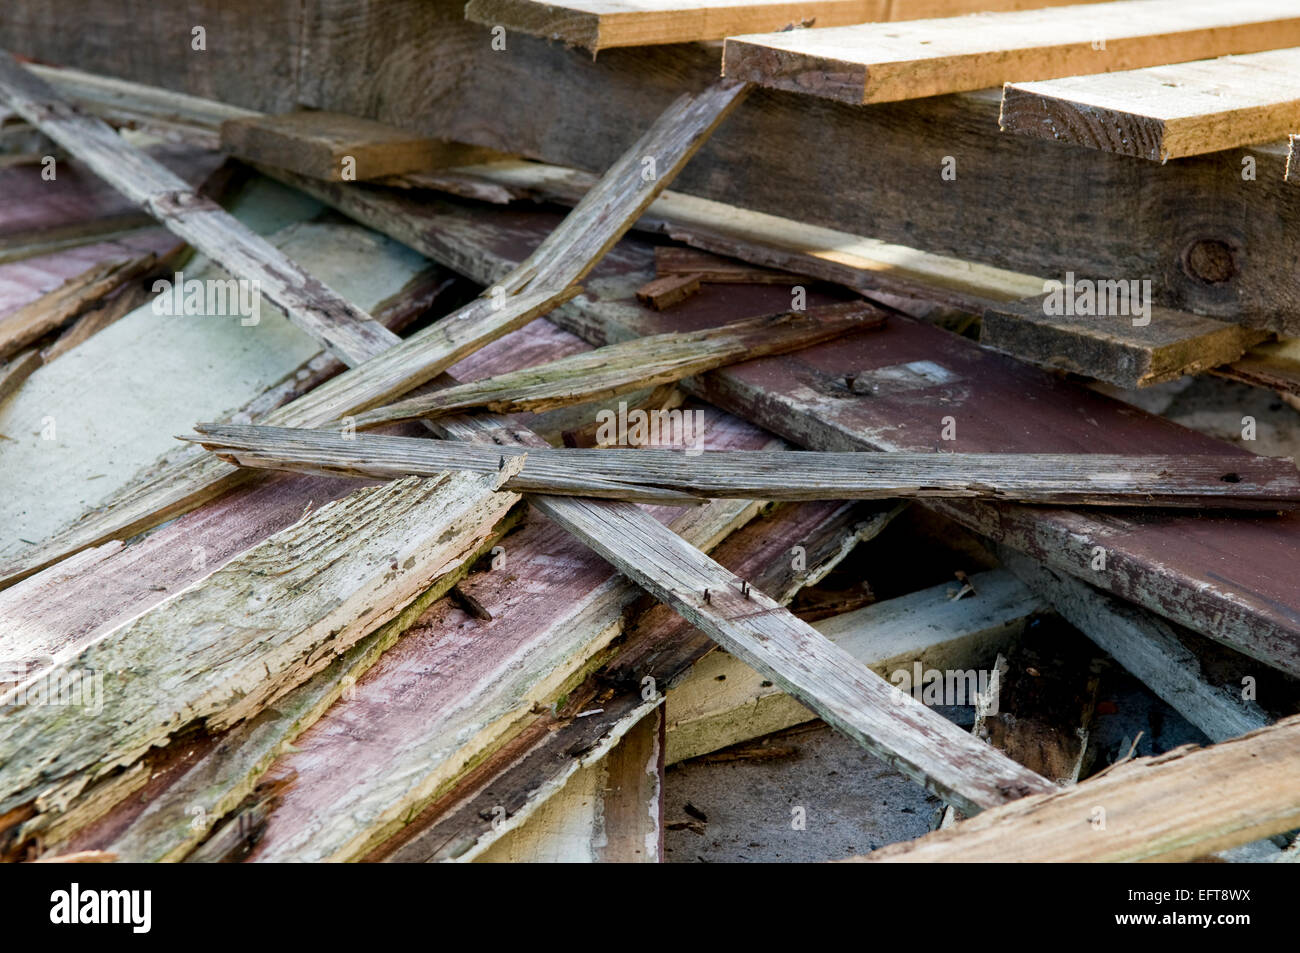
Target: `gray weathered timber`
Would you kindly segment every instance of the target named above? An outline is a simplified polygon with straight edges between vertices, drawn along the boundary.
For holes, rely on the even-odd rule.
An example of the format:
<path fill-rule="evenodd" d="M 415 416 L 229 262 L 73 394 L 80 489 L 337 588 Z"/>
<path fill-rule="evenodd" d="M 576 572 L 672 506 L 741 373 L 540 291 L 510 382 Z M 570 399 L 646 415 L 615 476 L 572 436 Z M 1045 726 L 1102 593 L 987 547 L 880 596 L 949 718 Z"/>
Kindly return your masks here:
<path fill-rule="evenodd" d="M 1150 612 L 1092 588 L 1077 578 L 1056 572 L 1034 560 L 1002 547 L 1000 555 L 1006 565 L 1060 614 L 1213 741 L 1223 741 L 1264 727 L 1272 721 L 1256 702 L 1244 698 L 1241 685 L 1216 685 L 1207 675 L 1199 658 L 1180 636 L 1176 627 Z"/>
<path fill-rule="evenodd" d="M 665 187 L 744 95 L 745 86 L 723 81 L 698 96 L 682 96 L 613 167 L 534 252 L 489 293 L 404 341 L 378 324 L 376 335 L 352 342 L 357 348 L 346 355 L 345 362 L 357 366 L 268 416 L 266 423 L 311 426 L 380 404 L 430 380 L 454 362 L 577 294 L 575 285 Z M 72 553 L 108 540 L 132 535 L 210 499 L 240 479 L 233 467 L 197 457 L 167 469 L 0 568 L 0 586 L 8 585 Z M 641 176 L 644 157 L 653 157 L 656 174 L 647 180 Z M 16 66 L 19 80 L 33 79 Z M 545 260 L 535 257 L 545 249 Z"/>
<path fill-rule="evenodd" d="M 1141 303 L 1130 299 L 1128 283 L 1113 283 L 1123 291 L 1122 307 L 1104 315 L 1049 315 L 1044 312 L 1045 297 L 986 309 L 980 327 L 980 343 L 1038 365 L 1069 371 L 1127 388 L 1136 388 L 1200 372 L 1234 361 L 1268 336 L 1266 332 L 1157 306 L 1140 316 Z"/>
<path fill-rule="evenodd" d="M 467 474 L 445 474 L 429 480 L 410 480 L 362 490 L 326 505 L 140 617 L 61 659 L 5 694 L 0 727 L 0 814 L 41 797 L 43 809 L 59 811 L 93 779 L 130 763 L 186 726 L 199 723 L 215 730 L 242 721 L 320 669 L 367 632 L 385 623 L 428 587 L 464 568 L 517 500 L 512 494 L 485 493 L 482 478 Z M 24 704 L 31 692 L 88 675 L 100 683 L 102 711 L 89 718 L 85 708 L 94 703 Z"/>
<path fill-rule="evenodd" d="M 657 335 L 576 354 L 547 363 L 439 390 L 370 410 L 355 417 L 353 423 L 359 430 L 401 420 L 424 418 L 477 409 L 501 413 L 525 411 L 538 412 L 577 403 L 603 399 L 680 380 L 731 363 L 794 350 L 824 341 L 843 333 L 878 326 L 884 317 L 869 305 L 849 303 L 798 312 L 788 312 L 740 321 L 712 329 Z"/>
<path fill-rule="evenodd" d="M 619 570 L 836 727 L 912 779 L 971 813 L 1054 788 L 1049 782 L 988 747 L 865 668 L 856 659 L 731 572 L 671 534 L 634 505 L 584 501 L 532 497 L 532 505 L 594 549 Z"/>
<path fill-rule="evenodd" d="M 291 321 L 318 338 L 344 359 L 374 352 L 390 343 L 391 335 L 380 324 L 301 269 L 283 253 L 151 157 L 124 141 L 111 127 L 98 118 L 80 114 L 39 77 L 21 67 L 8 53 L 0 50 L 0 97 L 14 110 L 185 241 L 238 278 L 254 281 L 256 291 L 285 312 Z"/>
<path fill-rule="evenodd" d="M 856 452 L 623 450 L 544 448 L 526 451 L 500 451 L 446 441 L 245 425 L 197 424 L 197 442 L 240 465 L 388 479 L 460 469 L 501 476 L 501 486 L 520 492 L 589 496 L 649 502 L 687 502 L 694 498 L 737 498 L 791 501 L 819 499 L 959 498 L 1081 505 L 1148 505 L 1276 509 L 1300 504 L 1300 473 L 1289 459 L 1087 454 L 860 453 Z"/>

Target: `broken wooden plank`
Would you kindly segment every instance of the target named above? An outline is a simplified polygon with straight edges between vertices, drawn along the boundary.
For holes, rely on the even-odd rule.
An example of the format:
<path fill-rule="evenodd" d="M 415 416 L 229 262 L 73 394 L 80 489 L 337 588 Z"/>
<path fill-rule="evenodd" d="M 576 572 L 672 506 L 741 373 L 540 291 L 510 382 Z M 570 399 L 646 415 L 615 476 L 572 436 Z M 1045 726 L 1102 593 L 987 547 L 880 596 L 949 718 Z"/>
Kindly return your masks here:
<path fill-rule="evenodd" d="M 0 719 L 0 747 L 6 751 L 0 773 L 0 813 L 41 798 L 40 810 L 58 813 L 93 779 L 132 762 L 171 735 L 196 722 L 215 730 L 242 721 L 328 664 L 333 656 L 394 616 L 432 585 L 450 586 L 492 536 L 518 498 L 510 494 L 484 493 L 482 480 L 464 473 L 362 490 L 323 507 L 132 622 L 64 657 L 6 694 L 4 717 Z M 87 672 L 97 683 L 95 731 L 87 731 L 83 706 L 68 702 L 36 705 L 19 703 L 32 692 L 63 686 L 68 677 L 78 681 Z"/>
<path fill-rule="evenodd" d="M 813 709 L 819 716 L 912 779 L 964 809 L 976 811 L 1052 787 L 1050 783 L 988 748 L 861 666 L 851 655 L 781 608 L 779 604 L 681 540 L 664 533 L 638 507 L 564 498 L 560 507 L 549 497 L 532 497 L 532 505 L 583 541 L 625 574 L 726 648 Z"/>
<path fill-rule="evenodd" d="M 1300 396 L 1300 339 L 1283 339 L 1258 345 L 1237 361 L 1214 370 L 1214 374 L 1254 386 L 1265 388 L 1293 396 Z"/>
<path fill-rule="evenodd" d="M 1280 509 L 1300 505 L 1300 474 L 1290 459 L 1090 454 L 841 453 L 809 451 L 709 451 L 698 445 L 685 452 L 649 449 L 631 453 L 620 450 L 553 448 L 503 451 L 448 441 L 433 443 L 416 438 L 226 424 L 197 424 L 195 442 L 242 466 L 391 479 L 458 469 L 502 477 L 501 486 L 521 492 L 570 495 L 650 502 L 688 502 L 693 499 L 732 498 L 780 500 L 921 498 L 978 499 L 1078 505 L 1135 505 Z"/>
<path fill-rule="evenodd" d="M 980 11 L 1018 9 L 1028 6 L 1051 6 L 1080 0 L 872 0 L 646 0 L 633 4 L 611 0 L 564 0 L 560 3 L 544 3 L 537 0 L 472 0 L 465 8 L 466 18 L 477 23 L 535 35 L 596 51 L 609 48 L 718 40 L 734 34 L 777 30 L 801 25 L 827 27 L 879 21 L 892 21 L 965 14 Z"/>
<path fill-rule="evenodd" d="M 663 310 L 680 303 L 698 291 L 700 287 L 700 278 L 694 275 L 673 275 L 654 279 L 637 290 L 637 298 L 657 310 Z"/>
<path fill-rule="evenodd" d="M 966 670 L 990 667 L 1000 650 L 1005 651 L 1030 618 L 1047 610 L 1046 604 L 1009 573 L 995 570 L 973 575 L 974 595 L 954 601 L 947 583 L 812 623 L 813 627 L 884 679 L 902 670 L 911 679 L 916 665 L 923 670 Z M 815 719 L 813 713 L 740 661 L 724 652 L 714 652 L 699 661 L 667 695 L 667 763 L 672 764 Z"/>
<path fill-rule="evenodd" d="M 1300 49 L 1277 49 L 1244 55 L 1192 62 L 1166 64 L 1103 74 L 1007 84 L 1003 91 L 1000 125 L 1003 131 L 1163 162 L 1167 160 L 1283 139 L 1300 127 Z"/>
<path fill-rule="evenodd" d="M 367 859 L 397 862 L 424 862 L 473 859 L 535 811 L 578 771 L 598 758 L 662 701 L 664 692 L 697 659 L 714 648 L 712 641 L 663 604 L 655 604 L 635 616 L 613 658 L 568 692 L 568 700 L 554 711 L 537 715 L 526 729 L 369 855 Z M 787 604 L 804 585 L 813 585 L 851 551 L 856 542 L 877 535 L 900 509 L 818 503 L 784 507 L 754 521 L 718 546 L 717 559 L 780 602 Z M 579 719 L 571 715 L 597 705 L 603 711 Z"/>
<path fill-rule="evenodd" d="M 479 863 L 659 863 L 662 859 L 662 708 L 657 708 L 628 731 L 604 757 L 577 770 L 558 793 L 546 800 L 522 825 L 515 826 L 474 858 Z"/>
<path fill-rule="evenodd" d="M 0 358 L 6 358 L 21 348 L 62 327 L 118 290 L 126 283 L 156 268 L 158 261 L 153 254 L 110 260 L 94 266 L 38 299 L 0 319 Z"/>
<path fill-rule="evenodd" d="M 274 166 L 319 179 L 334 181 L 361 181 L 481 161 L 490 155 L 490 150 L 456 143 L 442 142 L 387 124 L 340 113 L 311 110 L 275 115 L 228 119 L 221 125 L 221 146 L 242 160 Z"/>
<path fill-rule="evenodd" d="M 655 247 L 655 269 L 658 276 L 675 276 L 696 275 L 700 281 L 710 283 L 775 284 L 798 285 L 802 280 L 801 276 L 749 265 L 743 262 L 730 259 L 692 248 L 667 245 Z M 662 196 L 656 204 L 664 202 Z"/>
<path fill-rule="evenodd" d="M 1247 349 L 1268 337 L 1268 333 L 1154 305 L 1126 282 L 1096 282 L 1096 293 L 1101 300 L 1091 314 L 1062 313 L 1063 296 L 1072 295 L 1073 275 L 1067 283 L 1047 295 L 986 310 L 980 327 L 980 343 L 1034 364 L 1068 371 L 1127 388 L 1137 388 L 1214 368 L 1240 359 Z"/>
<path fill-rule="evenodd" d="M 0 362 L 0 402 L 4 401 L 15 392 L 42 364 L 43 360 L 38 349 L 30 348 L 25 351 L 11 356 L 8 360 Z"/>
<path fill-rule="evenodd" d="M 1055 794 L 1035 795 L 910 842 L 885 847 L 859 860 L 899 862 L 1003 861 L 1008 862 L 1076 862 L 1185 861 L 1295 828 L 1300 822 L 1300 719 L 1299 715 L 1239 738 L 1205 748 L 1185 747 L 1155 757 L 1134 759 Z"/>
<path fill-rule="evenodd" d="M 748 87 L 723 80 L 697 96 L 681 96 L 573 210 L 560 227 L 542 239 L 533 252 L 485 296 L 402 342 L 380 325 L 375 334 L 351 342 L 359 348 L 345 357 L 348 364 L 368 361 L 268 416 L 266 422 L 310 427 L 384 402 L 428 381 L 457 360 L 577 294 L 572 284 L 583 277 L 678 173 L 702 143 L 742 99 Z M 0 588 L 83 548 L 137 532 L 204 502 L 239 480 L 236 470 L 216 461 L 196 458 L 168 469 L 35 548 L 0 566 Z M 644 176 L 647 157 L 655 164 L 654 176 Z"/>
<path fill-rule="evenodd" d="M 0 98 L 138 206 L 240 280 L 251 281 L 256 293 L 283 310 L 291 321 L 326 344 L 346 361 L 361 353 L 369 355 L 391 344 L 391 334 L 364 312 L 360 311 L 209 199 L 203 197 L 165 167 L 125 141 L 100 119 L 80 114 L 39 77 L 23 69 L 9 54 L 0 50 Z"/>
<path fill-rule="evenodd" d="M 1220 742 L 1264 727 L 1272 721 L 1241 685 L 1217 684 L 1208 676 L 1198 655 L 1174 626 L 1150 612 L 1096 590 L 1074 577 L 1060 573 L 1016 552 L 1002 551 L 1002 560 L 1062 616 L 1214 742 Z"/>
<path fill-rule="evenodd" d="M 621 395 L 634 390 L 666 384 L 737 361 L 796 350 L 851 331 L 878 326 L 884 317 L 870 306 L 851 303 L 798 312 L 789 312 L 749 319 L 698 332 L 652 336 L 561 358 L 555 361 L 428 393 L 358 414 L 351 421 L 358 430 L 392 422 L 474 410 L 487 410 L 498 413 L 534 412 Z"/>
<path fill-rule="evenodd" d="M 727 37 L 723 65 L 723 75 L 772 87 L 855 103 L 878 103 L 980 89 L 1012 82 L 1049 79 L 1281 48 L 1300 44 L 1300 16 L 1267 0 L 1241 0 L 1229 9 L 1211 0 L 1123 0 L 1116 2 L 827 29 Z"/>

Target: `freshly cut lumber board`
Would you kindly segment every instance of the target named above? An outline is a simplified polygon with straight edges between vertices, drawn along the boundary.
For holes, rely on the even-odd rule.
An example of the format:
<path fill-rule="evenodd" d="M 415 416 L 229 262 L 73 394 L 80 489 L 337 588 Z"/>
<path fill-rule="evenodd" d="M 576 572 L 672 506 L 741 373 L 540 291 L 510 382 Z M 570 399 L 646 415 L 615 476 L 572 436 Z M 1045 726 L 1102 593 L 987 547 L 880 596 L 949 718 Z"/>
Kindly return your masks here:
<path fill-rule="evenodd" d="M 1142 387 L 1215 368 L 1241 358 L 1247 349 L 1269 337 L 1266 332 L 1153 305 L 1147 314 L 1137 318 L 1124 314 L 1090 315 L 1045 315 L 1043 297 L 987 309 L 980 326 L 980 344 L 1042 366 L 1061 369 L 1128 388 Z"/>
<path fill-rule="evenodd" d="M 972 575 L 973 594 L 953 601 L 951 584 L 943 584 L 812 623 L 813 627 L 883 678 L 901 669 L 911 675 L 917 662 L 925 669 L 973 669 L 990 667 L 999 652 L 1007 649 L 1033 615 L 1048 611 L 1047 605 L 1011 574 L 1001 569 Z M 702 658 L 666 696 L 667 732 L 666 762 L 671 764 L 806 722 L 816 716 L 739 660 L 720 650 Z"/>
<path fill-rule="evenodd" d="M 319 179 L 334 181 L 368 180 L 481 160 L 489 150 L 435 140 L 383 123 L 339 113 L 312 110 L 278 115 L 227 119 L 221 126 L 221 146 L 241 159 L 276 166 Z"/>
<path fill-rule="evenodd" d="M 90 672 L 102 678 L 102 713 L 90 720 L 81 706 L 15 704 L 0 708 L 0 815 L 41 797 L 40 809 L 57 811 L 94 778 L 137 759 L 172 734 L 196 722 L 217 730 L 245 719 L 328 664 L 332 656 L 389 619 L 437 581 L 466 566 L 517 500 L 512 494 L 484 494 L 481 478 L 466 474 L 447 474 L 427 480 L 409 480 L 361 490 L 323 507 L 132 622 L 57 660 L 50 672 L 33 675 L 32 683 L 66 673 Z"/>
<path fill-rule="evenodd" d="M 979 89 L 1014 82 L 1123 70 L 1232 54 L 1249 53 L 1300 44 L 1300 9 L 1270 0 L 1239 0 L 1228 6 L 1216 0 L 1121 0 L 1115 2 L 903 22 L 729 37 L 725 44 L 723 75 L 772 87 L 857 103 L 879 103 Z"/>
<path fill-rule="evenodd" d="M 1283 139 L 1300 129 L 1300 49 L 1288 48 L 1200 61 L 1176 63 L 1110 73 L 1009 84 L 1004 87 L 1000 120 L 1001 130 L 1162 162 L 1167 160 Z"/>
<path fill-rule="evenodd" d="M 365 412 L 353 418 L 358 430 L 389 422 L 481 409 L 499 413 L 526 411 L 538 412 L 571 404 L 608 398 L 635 390 L 665 384 L 730 363 L 793 350 L 831 339 L 846 332 L 878 326 L 885 318 L 869 305 L 846 304 L 805 311 L 784 313 L 740 321 L 701 332 L 652 336 L 609 346 L 411 398 Z"/>
<path fill-rule="evenodd" d="M 596 51 L 609 48 L 718 40 L 733 34 L 777 30 L 794 25 L 827 27 L 879 21 L 893 21 L 1055 5 L 1078 0 L 565 0 L 561 3 L 549 3 L 538 0 L 471 0 L 465 8 L 466 19 L 490 26 L 500 26 Z"/>
<path fill-rule="evenodd" d="M 1272 509 L 1290 508 L 1300 503 L 1300 473 L 1290 459 L 1088 454 L 1010 454 L 888 453 L 866 456 L 856 452 L 776 451 L 713 451 L 568 449 L 501 450 L 464 443 L 328 431 L 221 424 L 197 424 L 195 441 L 238 465 L 389 479 L 461 469 L 499 478 L 499 486 L 520 492 L 598 497 L 646 502 L 688 502 L 693 498 L 733 498 L 790 501 L 819 499 L 962 498 L 1081 505 L 1146 505 Z"/>
<path fill-rule="evenodd" d="M 883 848 L 861 859 L 874 862 L 1077 862 L 1186 861 L 1300 826 L 1300 715 L 1244 736 L 1205 748 L 1183 747 L 1165 754 L 1124 763 L 1058 793 L 1032 796 L 916 840 Z"/>

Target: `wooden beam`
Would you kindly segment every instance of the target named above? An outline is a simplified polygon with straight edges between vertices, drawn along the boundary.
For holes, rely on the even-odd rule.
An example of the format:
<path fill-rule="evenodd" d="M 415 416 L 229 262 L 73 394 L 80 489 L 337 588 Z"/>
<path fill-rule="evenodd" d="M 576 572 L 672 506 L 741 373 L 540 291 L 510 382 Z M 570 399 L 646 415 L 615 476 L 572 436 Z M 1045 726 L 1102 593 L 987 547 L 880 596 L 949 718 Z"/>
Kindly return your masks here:
<path fill-rule="evenodd" d="M 1000 125 L 1003 131 L 1163 162 L 1167 160 L 1283 139 L 1300 127 L 1300 49 L 1291 48 L 1193 62 L 1173 63 L 1111 73 L 1008 84 L 1003 91 Z"/>
<path fill-rule="evenodd" d="M 728 37 L 723 60 L 723 75 L 772 87 L 856 103 L 878 103 L 1000 86 L 1006 82 L 1037 80 L 1275 49 L 1300 43 L 1300 17 L 1265 0 L 1244 0 L 1227 9 L 1212 0 L 1124 0 L 1113 2 L 886 24 L 867 24 L 829 29 Z"/>
<path fill-rule="evenodd" d="M 925 669 L 973 669 L 991 666 L 1000 650 L 1006 650 L 1031 616 L 1048 611 L 1047 605 L 1008 572 L 995 570 L 972 576 L 973 595 L 954 601 L 947 583 L 811 623 L 814 628 L 884 679 L 901 670 L 911 674 L 917 662 Z M 723 652 L 714 652 L 700 660 L 667 695 L 667 763 L 672 764 L 815 719 L 812 712 L 739 660 Z"/>
<path fill-rule="evenodd" d="M 360 430 L 392 422 L 474 410 L 487 410 L 498 413 L 536 412 L 614 396 L 673 382 L 726 364 L 794 350 L 822 342 L 846 332 L 878 326 L 885 318 L 868 305 L 848 304 L 798 312 L 788 312 L 740 321 L 703 331 L 652 336 L 561 358 L 555 361 L 474 381 L 379 407 L 356 416 L 353 423 Z"/>
<path fill-rule="evenodd" d="M 1040 454 L 883 453 L 865 456 L 857 452 L 773 451 L 645 450 L 632 455 L 621 450 L 550 448 L 522 451 L 503 451 L 446 441 L 435 443 L 413 438 L 241 425 L 197 424 L 195 441 L 238 465 L 386 479 L 460 469 L 500 478 L 500 486 L 520 492 L 573 495 L 650 502 L 689 502 L 693 499 L 728 498 L 781 500 L 923 498 L 980 499 L 1079 505 L 1134 505 L 1280 509 L 1300 504 L 1300 474 L 1291 460 L 1260 457 L 1227 460 L 1221 455 L 1190 457 L 1089 454 Z"/>
<path fill-rule="evenodd" d="M 240 159 L 284 168 L 314 178 L 332 181 L 363 181 L 484 160 L 490 150 L 435 140 L 383 123 L 339 113 L 312 110 L 276 115 L 228 119 L 221 125 L 221 146 Z"/>
<path fill-rule="evenodd" d="M 477 23 L 522 32 L 597 51 L 610 48 L 719 40 L 732 34 L 762 32 L 802 25 L 828 27 L 878 21 L 894 21 L 1069 3 L 1077 0 L 870 0 L 652 0 L 631 5 L 610 0 L 565 0 L 558 4 L 527 0 L 471 0 L 465 11 L 466 18 Z"/>
<path fill-rule="evenodd" d="M 1129 286 L 1122 281 L 1109 286 L 1121 289 L 1123 308 L 1102 314 L 1074 315 L 1044 313 L 1049 295 L 985 310 L 980 330 L 980 343 L 1034 364 L 1068 371 L 1127 388 L 1141 387 L 1204 371 L 1238 360 L 1251 347 L 1269 336 L 1265 332 L 1152 305 L 1149 301 L 1129 305 Z"/>
<path fill-rule="evenodd" d="M 1129 761 L 1058 793 L 1032 796 L 914 841 L 883 848 L 861 859 L 873 862 L 1077 862 L 1186 861 L 1297 827 L 1300 817 L 1300 715 L 1247 735 L 1206 748 L 1183 747 L 1162 755 Z"/>

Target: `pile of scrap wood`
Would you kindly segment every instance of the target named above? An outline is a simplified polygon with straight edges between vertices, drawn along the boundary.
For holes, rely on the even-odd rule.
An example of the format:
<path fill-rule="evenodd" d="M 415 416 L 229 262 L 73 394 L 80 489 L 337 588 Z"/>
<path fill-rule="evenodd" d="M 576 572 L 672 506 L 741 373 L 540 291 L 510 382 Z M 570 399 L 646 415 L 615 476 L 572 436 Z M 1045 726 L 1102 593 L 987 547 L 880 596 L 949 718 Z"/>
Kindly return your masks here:
<path fill-rule="evenodd" d="M 875 849 L 827 841 L 810 855 L 875 861 L 1300 859 L 1300 474 L 1289 456 L 1300 448 L 1300 278 L 1288 238 L 1300 209 L 1287 135 L 1300 132 L 1300 2 L 932 0 L 888 3 L 541 0 L 238 0 L 248 17 L 217 16 L 213 1 L 17 0 L 0 29 L 0 289 L 0 856 L 9 861 L 669 860 L 665 828 L 701 835 L 708 815 L 664 816 L 674 776 L 702 758 L 760 761 L 798 746 L 791 728 L 820 721 L 932 795 L 934 831 Z M 1117 746 L 1100 742 L 1125 683 L 1146 726 Z M 74 6 L 105 43 L 53 27 Z"/>

